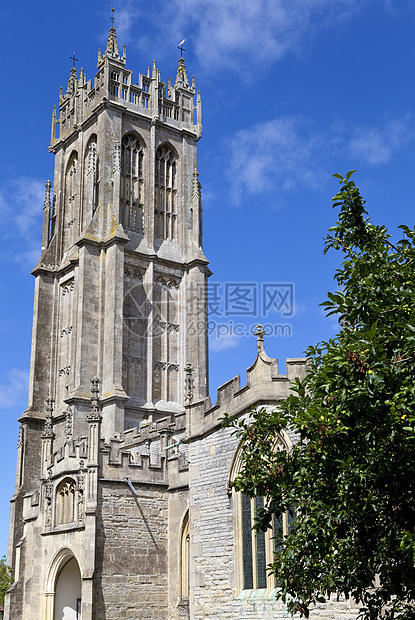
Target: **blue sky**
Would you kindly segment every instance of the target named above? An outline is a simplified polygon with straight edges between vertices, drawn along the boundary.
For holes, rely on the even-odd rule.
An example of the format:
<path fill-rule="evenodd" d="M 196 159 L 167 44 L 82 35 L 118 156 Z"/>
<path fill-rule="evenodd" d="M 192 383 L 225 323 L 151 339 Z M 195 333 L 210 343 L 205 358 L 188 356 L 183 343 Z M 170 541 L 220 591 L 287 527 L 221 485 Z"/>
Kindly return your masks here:
<path fill-rule="evenodd" d="M 329 203 L 338 186 L 331 174 L 356 169 L 355 179 L 365 198 L 373 221 L 386 224 L 394 234 L 399 223 L 414 226 L 415 110 L 415 7 L 412 0 L 154 0 L 151 5 L 136 0 L 114 3 L 119 45 L 127 45 L 127 65 L 137 77 L 156 58 L 164 81 L 175 76 L 178 57 L 177 43 L 185 37 L 185 57 L 189 75 L 195 74 L 203 105 L 203 137 L 199 143 L 198 164 L 203 196 L 205 252 L 210 261 L 217 298 L 209 328 L 211 335 L 210 372 L 212 400 L 219 385 L 239 373 L 244 384 L 245 370 L 255 359 L 255 337 L 234 333 L 249 333 L 255 323 L 265 323 L 275 335 L 265 338 L 268 355 L 279 358 L 282 373 L 286 357 L 299 357 L 307 346 L 335 334 L 336 321 L 326 318 L 318 305 L 333 288 L 333 273 L 340 258 L 334 254 L 323 256 L 323 236 L 337 218 Z M 110 3 L 93 0 L 37 3 L 19 0 L 2 8 L 3 93 L 0 102 L 3 123 L 0 174 L 0 333 L 2 352 L 0 359 L 0 411 L 4 441 L 2 452 L 0 522 L 0 554 L 6 552 L 10 497 L 13 493 L 18 425 L 16 420 L 26 408 L 34 282 L 30 272 L 39 257 L 44 183 L 53 177 L 53 157 L 48 151 L 52 105 L 58 102 L 59 86 L 66 88 L 73 50 L 90 79 L 95 73 L 98 47 L 104 48 L 110 23 Z"/>

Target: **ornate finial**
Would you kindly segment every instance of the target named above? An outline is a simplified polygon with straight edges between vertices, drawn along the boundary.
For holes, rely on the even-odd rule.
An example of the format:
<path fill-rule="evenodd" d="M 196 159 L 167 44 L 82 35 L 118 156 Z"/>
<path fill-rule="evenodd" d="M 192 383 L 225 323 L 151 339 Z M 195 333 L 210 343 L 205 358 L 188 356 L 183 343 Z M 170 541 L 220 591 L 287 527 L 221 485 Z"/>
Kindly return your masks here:
<path fill-rule="evenodd" d="M 75 55 L 75 49 L 73 52 L 73 56 L 69 58 L 72 60 L 73 60 L 73 67 L 71 68 L 75 68 L 75 62 L 79 61 L 78 60 Z"/>
<path fill-rule="evenodd" d="M 91 381 L 92 386 L 91 391 L 92 395 L 90 412 L 87 417 L 87 419 L 93 421 L 102 419 L 101 418 L 99 403 L 99 386 L 100 380 L 95 376 Z"/>
<path fill-rule="evenodd" d="M 181 59 L 183 56 L 183 51 L 187 51 L 182 47 L 184 42 L 185 42 L 185 39 L 184 39 L 179 43 L 178 48 L 179 50 L 180 48 L 181 54 Z"/>
<path fill-rule="evenodd" d="M 44 205 L 44 209 L 47 209 L 49 213 L 51 204 L 50 201 L 50 191 L 52 186 L 50 181 L 48 180 L 45 185 L 46 190 L 45 195 Z"/>
<path fill-rule="evenodd" d="M 114 59 L 121 60 L 120 58 L 117 39 L 116 30 L 113 24 L 109 31 L 109 34 L 105 53 L 105 57 Z"/>
<path fill-rule="evenodd" d="M 190 362 L 186 364 L 185 371 L 186 375 L 185 376 L 185 400 L 189 405 L 193 401 L 194 395 L 194 382 L 193 375 L 194 369 Z"/>
<path fill-rule="evenodd" d="M 177 74 L 176 76 L 175 87 L 184 87 L 189 88 L 189 82 L 186 69 L 185 62 L 184 58 L 182 56 L 179 58 Z"/>
<path fill-rule="evenodd" d="M 264 337 L 266 334 L 266 332 L 261 324 L 257 324 L 257 331 L 254 332 L 254 335 L 257 336 L 257 347 L 258 353 L 263 352 L 264 350 Z"/>
<path fill-rule="evenodd" d="M 112 4 L 111 5 L 111 13 L 112 11 L 111 19 L 112 25 L 114 28 L 115 17 L 114 12 L 115 14 L 115 10 Z"/>

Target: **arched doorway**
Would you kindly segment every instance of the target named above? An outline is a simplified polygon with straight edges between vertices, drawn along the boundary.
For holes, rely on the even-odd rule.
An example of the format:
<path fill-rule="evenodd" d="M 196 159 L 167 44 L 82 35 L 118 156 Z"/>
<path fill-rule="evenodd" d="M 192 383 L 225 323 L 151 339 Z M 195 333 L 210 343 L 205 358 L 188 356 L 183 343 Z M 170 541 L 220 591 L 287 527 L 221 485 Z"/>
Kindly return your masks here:
<path fill-rule="evenodd" d="M 58 575 L 55 588 L 54 620 L 81 620 L 81 576 L 78 564 L 73 556 L 61 569 Z"/>
<path fill-rule="evenodd" d="M 78 562 L 74 556 L 73 552 L 66 548 L 57 552 L 50 566 L 45 585 L 45 595 L 44 620 L 81 620 L 81 607 L 82 587 L 81 574 Z"/>

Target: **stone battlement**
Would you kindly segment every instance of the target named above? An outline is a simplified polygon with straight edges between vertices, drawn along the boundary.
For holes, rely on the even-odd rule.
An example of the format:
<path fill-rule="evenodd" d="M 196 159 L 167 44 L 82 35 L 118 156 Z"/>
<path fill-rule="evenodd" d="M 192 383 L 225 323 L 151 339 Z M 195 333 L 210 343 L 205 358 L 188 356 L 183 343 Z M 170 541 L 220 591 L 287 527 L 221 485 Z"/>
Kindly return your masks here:
<path fill-rule="evenodd" d="M 186 440 L 191 441 L 197 436 L 211 433 L 221 425 L 221 420 L 225 414 L 233 415 L 238 414 L 261 404 L 277 404 L 289 396 L 291 384 L 297 378 L 301 378 L 305 376 L 307 365 L 307 358 L 286 358 L 287 373 L 281 376 L 278 372 L 278 360 L 274 358 L 269 358 L 263 349 L 258 351 L 257 357 L 253 365 L 247 369 L 247 384 L 241 388 L 240 374 L 233 378 L 218 388 L 216 403 L 212 406 L 210 397 L 186 406 L 187 417 L 186 430 Z"/>

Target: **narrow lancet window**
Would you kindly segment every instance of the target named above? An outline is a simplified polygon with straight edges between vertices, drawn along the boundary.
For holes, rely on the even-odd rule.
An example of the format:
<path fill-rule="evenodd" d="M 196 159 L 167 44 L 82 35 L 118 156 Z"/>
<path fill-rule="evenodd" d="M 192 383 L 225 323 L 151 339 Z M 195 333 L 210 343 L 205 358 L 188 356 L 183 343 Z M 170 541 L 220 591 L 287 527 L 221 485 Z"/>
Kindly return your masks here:
<path fill-rule="evenodd" d="M 56 525 L 70 524 L 74 522 L 76 517 L 75 512 L 76 486 L 74 479 L 66 479 L 61 482 L 57 489 L 56 506 Z"/>
<path fill-rule="evenodd" d="M 143 149 L 138 138 L 131 134 L 127 134 L 122 141 L 121 166 L 121 191 L 120 195 L 121 203 L 121 211 L 122 223 L 125 230 L 140 233 L 144 232 L 143 221 L 144 183 L 144 156 Z"/>
<path fill-rule="evenodd" d="M 177 166 L 176 159 L 171 149 L 166 146 L 162 146 L 157 150 L 156 157 L 155 184 L 155 236 L 160 240 L 168 239 L 172 240 L 176 238 L 177 232 L 177 174 Z"/>

